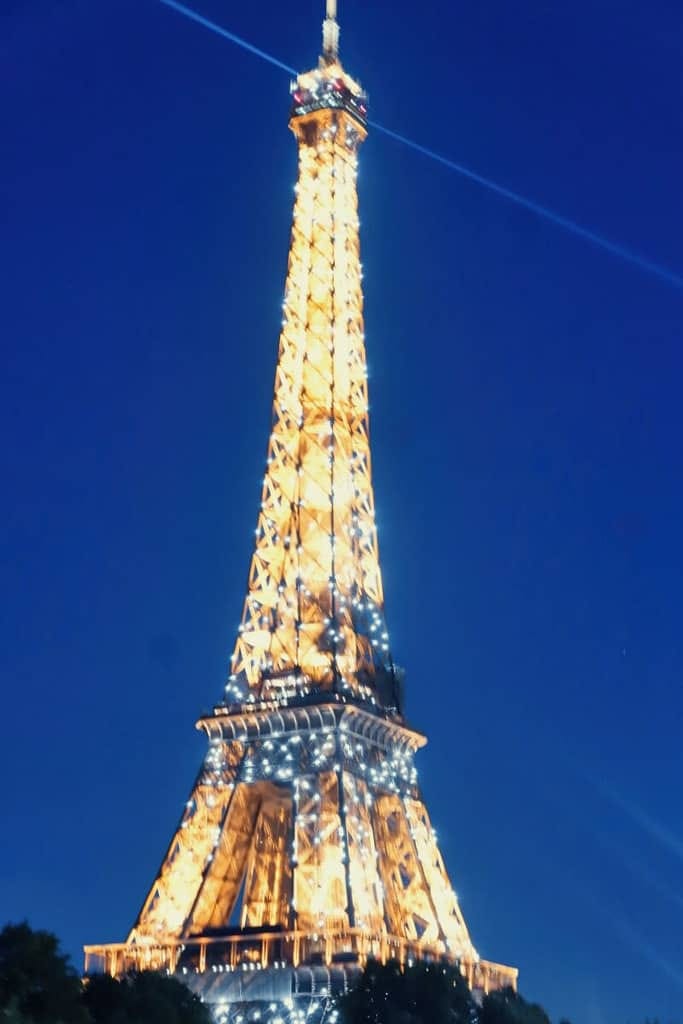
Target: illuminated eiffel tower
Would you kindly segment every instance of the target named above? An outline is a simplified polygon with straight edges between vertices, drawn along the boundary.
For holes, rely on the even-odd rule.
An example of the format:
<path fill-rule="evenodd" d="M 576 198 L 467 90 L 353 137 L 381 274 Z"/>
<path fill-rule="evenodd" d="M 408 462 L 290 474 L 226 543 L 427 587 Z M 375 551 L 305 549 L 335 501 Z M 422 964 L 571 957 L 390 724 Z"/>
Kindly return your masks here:
<path fill-rule="evenodd" d="M 213 1005 L 218 1018 L 309 1016 L 325 997 L 345 988 L 368 957 L 457 961 L 472 988 L 486 990 L 516 983 L 517 970 L 481 961 L 472 943 L 417 785 L 413 754 L 427 741 L 404 722 L 401 677 L 393 662 L 384 615 L 371 472 L 356 182 L 358 149 L 366 136 L 366 96 L 339 63 L 336 0 L 328 0 L 320 64 L 293 82 L 290 126 L 298 142 L 299 170 L 275 384 L 271 433 L 247 594 L 223 701 L 197 725 L 206 732 L 209 748 L 173 839 L 126 942 L 86 947 L 86 971 L 101 968 L 115 975 L 148 967 L 177 973 Z"/>

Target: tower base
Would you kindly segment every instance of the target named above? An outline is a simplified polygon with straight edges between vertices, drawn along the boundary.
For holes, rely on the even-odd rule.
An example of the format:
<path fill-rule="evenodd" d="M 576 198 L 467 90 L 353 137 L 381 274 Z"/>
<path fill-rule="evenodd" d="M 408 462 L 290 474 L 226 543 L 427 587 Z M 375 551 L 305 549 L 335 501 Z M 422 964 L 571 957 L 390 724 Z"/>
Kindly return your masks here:
<path fill-rule="evenodd" d="M 141 970 L 165 971 L 181 980 L 209 1006 L 218 1024 L 317 1024 L 324 1018 L 331 1024 L 332 1000 L 348 991 L 359 977 L 367 960 L 373 958 L 383 961 L 394 959 L 409 966 L 417 960 L 451 963 L 440 948 L 389 936 L 372 936 L 357 930 L 316 935 L 272 930 L 250 934 L 240 930 L 233 933 L 162 943 L 118 943 L 85 947 L 85 973 L 108 973 L 114 977 Z M 517 988 L 518 969 L 481 960 L 456 961 L 475 997 L 505 987 Z"/>

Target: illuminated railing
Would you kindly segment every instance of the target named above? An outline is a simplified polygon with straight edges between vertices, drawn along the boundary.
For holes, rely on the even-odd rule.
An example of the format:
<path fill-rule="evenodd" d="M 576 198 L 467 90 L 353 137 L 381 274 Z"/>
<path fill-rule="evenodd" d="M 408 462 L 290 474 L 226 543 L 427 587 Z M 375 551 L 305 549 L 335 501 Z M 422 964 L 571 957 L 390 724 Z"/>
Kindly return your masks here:
<path fill-rule="evenodd" d="M 295 83 L 293 92 L 292 117 L 299 117 L 317 110 L 326 109 L 340 109 L 344 110 L 357 120 L 365 127 L 367 122 L 367 102 L 364 94 L 357 95 L 349 89 L 341 79 L 331 80 L 321 78 L 316 84 L 315 90 L 303 88 Z"/>
<path fill-rule="evenodd" d="M 144 970 L 165 970 L 171 973 L 196 974 L 263 970 L 268 968 L 283 969 L 311 964 L 363 966 L 367 959 L 372 958 L 385 962 L 391 958 L 405 965 L 417 960 L 448 962 L 441 945 L 432 946 L 389 935 L 371 936 L 357 928 L 343 931 L 330 931 L 318 934 L 274 930 L 249 934 L 241 933 L 157 943 L 147 940 L 136 943 L 117 943 L 85 946 L 85 974 L 107 973 L 113 976 Z M 487 992 L 507 987 L 516 989 L 518 969 L 481 960 L 458 962 L 470 988 Z"/>

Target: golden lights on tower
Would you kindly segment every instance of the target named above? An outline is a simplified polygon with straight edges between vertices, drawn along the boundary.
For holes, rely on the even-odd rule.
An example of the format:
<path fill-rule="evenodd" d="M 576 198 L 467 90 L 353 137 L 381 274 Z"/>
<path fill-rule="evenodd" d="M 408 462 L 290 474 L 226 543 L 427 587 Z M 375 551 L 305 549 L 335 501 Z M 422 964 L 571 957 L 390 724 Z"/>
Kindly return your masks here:
<path fill-rule="evenodd" d="M 209 750 L 158 873 L 125 943 L 86 947 L 86 969 L 97 961 L 112 974 L 148 967 L 181 970 L 198 979 L 245 970 L 296 969 L 303 964 L 363 963 L 366 958 L 445 958 L 459 963 L 470 985 L 488 989 L 516 983 L 517 970 L 482 961 L 473 946 L 418 787 L 413 755 L 427 741 L 406 724 L 385 621 L 372 482 L 357 190 L 358 149 L 366 136 L 366 98 L 360 86 L 340 65 L 335 0 L 328 0 L 320 65 L 293 82 L 290 124 L 298 145 L 298 174 L 274 388 L 271 431 L 244 608 L 232 656 L 224 701 L 198 723 L 208 736 Z"/>
<path fill-rule="evenodd" d="M 372 695 L 377 676 L 391 676 L 392 666 L 384 614 L 371 474 L 367 385 L 356 182 L 358 147 L 366 136 L 363 92 L 333 56 L 329 6 L 325 35 L 329 48 L 319 68 L 300 76 L 293 85 L 293 109 L 290 125 L 298 141 L 299 169 L 274 394 L 272 428 L 246 601 L 231 666 L 228 695 L 235 698 L 292 695 L 314 686 Z"/>

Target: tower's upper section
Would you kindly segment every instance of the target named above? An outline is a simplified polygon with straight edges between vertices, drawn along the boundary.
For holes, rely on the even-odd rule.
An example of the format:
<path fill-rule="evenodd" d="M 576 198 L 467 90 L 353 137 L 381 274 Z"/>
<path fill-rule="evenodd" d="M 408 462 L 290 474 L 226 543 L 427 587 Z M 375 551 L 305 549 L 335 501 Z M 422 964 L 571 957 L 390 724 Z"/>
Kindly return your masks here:
<path fill-rule="evenodd" d="M 339 60 L 339 26 L 336 19 L 337 11 L 337 0 L 327 0 L 326 18 L 323 24 L 323 49 L 318 68 L 298 76 L 292 87 L 292 120 L 318 110 L 343 110 L 365 131 L 367 112 L 367 98 L 359 84 L 344 71 Z"/>
<path fill-rule="evenodd" d="M 358 149 L 365 135 L 365 94 L 339 64 L 336 2 L 328 0 L 323 36 L 323 54 L 317 68 L 299 76 L 294 84 L 290 125 L 298 141 L 299 168 L 275 383 L 271 433 L 246 600 L 226 690 L 228 703 L 312 699 L 330 692 L 400 713 L 400 699 L 384 616 L 370 460 L 367 382 L 356 182 Z"/>

